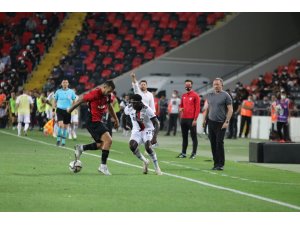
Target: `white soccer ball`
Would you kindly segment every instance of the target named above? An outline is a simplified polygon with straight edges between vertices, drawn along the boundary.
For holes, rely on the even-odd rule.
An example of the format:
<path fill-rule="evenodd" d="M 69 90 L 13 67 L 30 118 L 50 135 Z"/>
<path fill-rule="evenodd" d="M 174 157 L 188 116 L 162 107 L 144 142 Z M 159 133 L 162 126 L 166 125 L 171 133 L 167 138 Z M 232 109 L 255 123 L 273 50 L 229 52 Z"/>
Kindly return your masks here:
<path fill-rule="evenodd" d="M 70 171 L 74 172 L 72 173 L 77 173 L 81 171 L 82 167 L 82 162 L 79 160 L 75 161 L 73 161 L 69 163 L 69 167 Z"/>

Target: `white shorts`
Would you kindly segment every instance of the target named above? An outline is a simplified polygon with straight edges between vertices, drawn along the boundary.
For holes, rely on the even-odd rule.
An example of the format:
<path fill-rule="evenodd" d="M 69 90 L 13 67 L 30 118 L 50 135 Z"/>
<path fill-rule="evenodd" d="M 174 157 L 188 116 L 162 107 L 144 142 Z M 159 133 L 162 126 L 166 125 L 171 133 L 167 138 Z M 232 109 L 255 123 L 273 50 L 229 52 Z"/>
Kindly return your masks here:
<path fill-rule="evenodd" d="M 147 129 L 143 131 L 132 131 L 131 135 L 130 140 L 134 140 L 139 144 L 146 143 L 147 141 L 151 141 L 153 136 L 153 130 L 151 129 Z"/>
<path fill-rule="evenodd" d="M 48 120 L 52 119 L 53 118 L 53 114 L 52 109 L 51 110 L 47 110 L 46 112 L 46 116 Z"/>
<path fill-rule="evenodd" d="M 18 114 L 18 122 L 21 123 L 30 123 L 30 114 Z"/>
<path fill-rule="evenodd" d="M 79 119 L 78 121 L 78 114 L 74 115 L 71 115 L 71 123 L 78 123 Z"/>

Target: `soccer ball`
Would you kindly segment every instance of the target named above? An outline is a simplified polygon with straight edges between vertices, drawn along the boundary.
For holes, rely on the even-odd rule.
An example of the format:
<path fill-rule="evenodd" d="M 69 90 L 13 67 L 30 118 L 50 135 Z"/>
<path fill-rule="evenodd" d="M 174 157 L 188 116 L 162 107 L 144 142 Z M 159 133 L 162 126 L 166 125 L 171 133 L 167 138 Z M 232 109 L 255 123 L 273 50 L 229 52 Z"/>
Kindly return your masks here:
<path fill-rule="evenodd" d="M 75 161 L 73 161 L 69 163 L 69 167 L 70 171 L 74 172 L 72 173 L 77 173 L 81 171 L 82 167 L 82 162 L 79 160 Z"/>

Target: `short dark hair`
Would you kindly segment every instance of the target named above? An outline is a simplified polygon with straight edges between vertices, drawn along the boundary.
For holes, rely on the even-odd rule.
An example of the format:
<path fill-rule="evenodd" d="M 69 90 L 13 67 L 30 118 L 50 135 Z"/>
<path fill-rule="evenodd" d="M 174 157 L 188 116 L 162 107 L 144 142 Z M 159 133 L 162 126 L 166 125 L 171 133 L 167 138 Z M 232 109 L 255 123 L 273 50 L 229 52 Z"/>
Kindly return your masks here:
<path fill-rule="evenodd" d="M 186 82 L 184 83 L 189 82 L 192 84 L 193 84 L 193 81 L 188 79 L 184 81 Z"/>
<path fill-rule="evenodd" d="M 138 94 L 135 94 L 131 96 L 130 99 L 137 102 L 141 102 L 142 100 L 142 96 Z"/>
<path fill-rule="evenodd" d="M 104 82 L 104 85 L 111 87 L 113 91 L 115 89 L 115 85 L 113 81 L 114 80 L 108 80 Z"/>
<path fill-rule="evenodd" d="M 142 83 L 143 82 L 147 84 L 147 81 L 146 80 L 142 80 L 138 83 Z"/>

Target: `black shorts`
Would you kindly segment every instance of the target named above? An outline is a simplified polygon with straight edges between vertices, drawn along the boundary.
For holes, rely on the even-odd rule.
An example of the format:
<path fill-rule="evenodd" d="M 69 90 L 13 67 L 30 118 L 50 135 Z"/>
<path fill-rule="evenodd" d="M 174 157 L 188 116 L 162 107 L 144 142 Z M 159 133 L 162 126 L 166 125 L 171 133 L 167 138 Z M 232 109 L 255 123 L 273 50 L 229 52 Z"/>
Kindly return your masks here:
<path fill-rule="evenodd" d="M 104 123 L 100 122 L 95 122 L 87 121 L 86 128 L 87 126 L 87 129 L 95 141 L 97 143 L 101 143 L 101 137 L 105 132 L 109 132 L 109 130 Z"/>
<path fill-rule="evenodd" d="M 63 121 L 64 124 L 70 124 L 71 120 L 71 114 L 69 113 L 65 110 L 57 108 L 56 110 L 57 120 L 58 121 Z"/>

